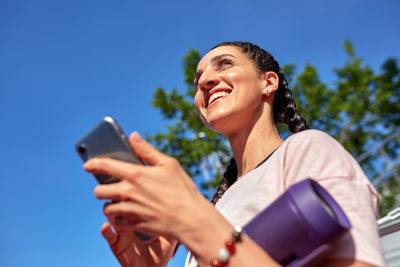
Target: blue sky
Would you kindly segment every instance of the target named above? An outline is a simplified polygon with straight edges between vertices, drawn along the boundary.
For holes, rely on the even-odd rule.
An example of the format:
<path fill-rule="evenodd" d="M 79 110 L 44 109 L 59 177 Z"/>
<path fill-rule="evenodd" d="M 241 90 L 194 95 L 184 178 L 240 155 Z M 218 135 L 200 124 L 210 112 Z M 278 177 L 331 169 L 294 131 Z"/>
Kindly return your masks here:
<path fill-rule="evenodd" d="M 300 69 L 307 62 L 316 65 L 325 81 L 333 80 L 332 68 L 344 64 L 346 57 L 341 45 L 346 37 L 353 42 L 357 54 L 376 69 L 389 57 L 400 57 L 399 17 L 400 1 L 386 1 L 343 0 L 335 1 L 287 1 L 247 0 L 162 1 L 50 0 L 0 0 L 0 111 L 2 124 L 0 134 L 1 194 L 0 211 L 0 266 L 119 266 L 98 230 L 105 219 L 101 212 L 102 202 L 95 199 L 92 192 L 96 184 L 94 178 L 83 172 L 81 162 L 74 150 L 74 143 L 99 120 L 107 114 L 116 117 L 127 132 L 138 131 L 143 134 L 163 131 L 166 123 L 151 104 L 153 89 L 161 85 L 168 90 L 175 87 L 183 88 L 181 59 L 190 47 L 204 53 L 218 42 L 232 40 L 246 40 L 254 42 L 273 53 L 281 64 L 297 63 Z M 169 266 L 183 266 L 185 252 L 181 250 Z"/>

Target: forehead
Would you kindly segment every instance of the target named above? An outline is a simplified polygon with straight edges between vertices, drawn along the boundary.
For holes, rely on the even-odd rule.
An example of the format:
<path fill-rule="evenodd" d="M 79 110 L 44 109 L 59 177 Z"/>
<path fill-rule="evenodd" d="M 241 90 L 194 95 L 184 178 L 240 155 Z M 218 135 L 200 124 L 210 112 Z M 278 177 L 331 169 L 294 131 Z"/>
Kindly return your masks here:
<path fill-rule="evenodd" d="M 219 56 L 224 55 L 230 55 L 240 60 L 240 59 L 249 60 L 246 56 L 241 50 L 241 49 L 234 46 L 222 46 L 211 50 L 201 59 L 198 65 L 197 70 L 204 70 L 207 66 L 213 62 L 213 59 Z"/>

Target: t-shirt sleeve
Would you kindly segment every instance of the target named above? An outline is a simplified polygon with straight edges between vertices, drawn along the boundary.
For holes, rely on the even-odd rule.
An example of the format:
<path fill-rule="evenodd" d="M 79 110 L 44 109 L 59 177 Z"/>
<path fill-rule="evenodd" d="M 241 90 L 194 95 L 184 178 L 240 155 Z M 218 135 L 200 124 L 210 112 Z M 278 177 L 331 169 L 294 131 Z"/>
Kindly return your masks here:
<path fill-rule="evenodd" d="M 284 190 L 296 183 L 307 178 L 311 178 L 315 180 L 329 192 L 343 209 L 350 221 L 352 226 L 351 231 L 335 242 L 330 257 L 343 258 L 352 258 L 379 266 L 385 266 L 376 223 L 376 215 L 378 208 L 378 197 L 377 193 L 353 157 L 334 139 L 328 135 L 320 131 L 314 130 L 309 130 L 296 134 L 288 138 L 283 155 L 283 170 L 282 168 Z"/>

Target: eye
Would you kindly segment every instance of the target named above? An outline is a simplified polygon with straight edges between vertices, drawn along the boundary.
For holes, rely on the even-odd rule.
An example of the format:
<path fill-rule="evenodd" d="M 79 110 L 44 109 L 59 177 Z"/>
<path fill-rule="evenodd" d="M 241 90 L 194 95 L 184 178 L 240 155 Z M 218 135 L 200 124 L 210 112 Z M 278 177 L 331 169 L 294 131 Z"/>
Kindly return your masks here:
<path fill-rule="evenodd" d="M 233 65 L 233 62 L 231 60 L 227 59 L 222 59 L 218 62 L 217 69 L 220 70 L 226 68 Z"/>

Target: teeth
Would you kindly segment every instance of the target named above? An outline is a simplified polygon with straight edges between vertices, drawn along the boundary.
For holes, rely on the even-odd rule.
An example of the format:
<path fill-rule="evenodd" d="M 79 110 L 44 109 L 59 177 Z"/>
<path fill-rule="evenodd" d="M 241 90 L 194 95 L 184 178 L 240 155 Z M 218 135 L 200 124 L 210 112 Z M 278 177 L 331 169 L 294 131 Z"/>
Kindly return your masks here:
<path fill-rule="evenodd" d="M 230 94 L 226 92 L 218 92 L 213 94 L 212 94 L 208 101 L 208 105 L 218 98 L 221 97 L 228 95 Z"/>

